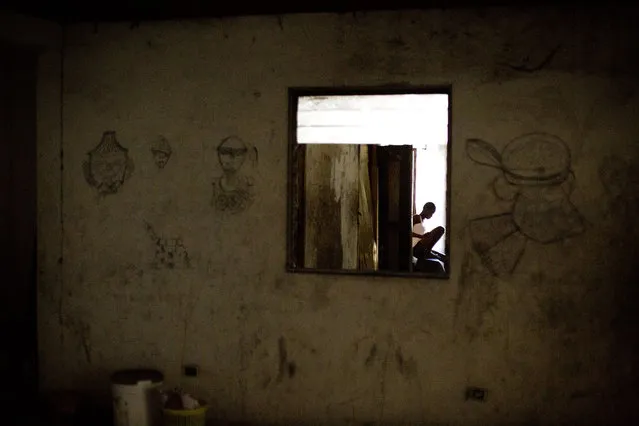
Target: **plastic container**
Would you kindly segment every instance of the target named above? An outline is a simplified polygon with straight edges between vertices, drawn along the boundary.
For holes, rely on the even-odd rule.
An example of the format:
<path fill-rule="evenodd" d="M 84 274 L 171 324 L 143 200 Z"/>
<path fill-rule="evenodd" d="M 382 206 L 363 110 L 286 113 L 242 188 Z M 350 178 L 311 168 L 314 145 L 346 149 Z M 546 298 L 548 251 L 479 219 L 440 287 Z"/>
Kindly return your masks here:
<path fill-rule="evenodd" d="M 190 410 L 180 410 L 164 409 L 164 426 L 205 426 L 206 420 L 206 413 L 208 409 L 208 405 L 203 405 L 198 408 Z"/>
<path fill-rule="evenodd" d="M 160 388 L 163 384 L 163 374 L 154 370 L 134 369 L 136 370 L 123 370 L 115 372 L 112 376 L 112 386 L 114 417 L 114 426 L 162 426 L 162 405 Z"/>

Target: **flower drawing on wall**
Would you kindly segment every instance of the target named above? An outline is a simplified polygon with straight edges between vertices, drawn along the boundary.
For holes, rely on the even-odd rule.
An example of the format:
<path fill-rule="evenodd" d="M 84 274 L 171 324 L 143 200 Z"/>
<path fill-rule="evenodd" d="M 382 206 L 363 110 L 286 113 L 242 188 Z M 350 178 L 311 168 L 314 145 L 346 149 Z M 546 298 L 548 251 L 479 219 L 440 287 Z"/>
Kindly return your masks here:
<path fill-rule="evenodd" d="M 117 193 L 123 184 L 130 176 L 133 170 L 133 163 L 128 154 L 128 149 L 124 148 L 117 140 L 115 131 L 105 131 L 99 144 L 92 150 L 87 153 L 88 158 L 84 161 L 83 166 L 84 175 L 87 183 L 97 191 L 99 195 L 105 195 Z"/>
<path fill-rule="evenodd" d="M 242 212 L 252 205 L 255 197 L 254 188 L 254 179 L 252 175 L 253 168 L 257 161 L 257 149 L 249 147 L 243 140 L 236 136 L 229 136 L 221 141 L 217 148 L 217 156 L 223 174 L 213 180 L 212 186 L 213 190 L 212 205 L 219 211 L 233 214 Z"/>
<path fill-rule="evenodd" d="M 159 169 L 163 169 L 166 165 L 170 158 L 172 154 L 172 150 L 171 146 L 168 141 L 164 136 L 161 135 L 152 141 L 150 150 L 154 161 L 156 165 Z"/>
<path fill-rule="evenodd" d="M 466 143 L 467 155 L 476 163 L 499 170 L 499 175 L 493 182 L 493 189 L 498 199 L 512 201 L 510 209 L 500 214 L 474 218 L 469 225 L 473 248 L 479 255 L 484 265 L 495 275 L 507 275 L 514 271 L 529 241 L 545 244 L 556 242 L 581 233 L 586 227 L 580 213 L 570 200 L 575 178 L 571 166 L 571 156 L 567 145 L 557 136 L 544 133 L 523 134 L 512 140 L 500 152 L 491 144 L 480 139 L 469 139 Z"/>

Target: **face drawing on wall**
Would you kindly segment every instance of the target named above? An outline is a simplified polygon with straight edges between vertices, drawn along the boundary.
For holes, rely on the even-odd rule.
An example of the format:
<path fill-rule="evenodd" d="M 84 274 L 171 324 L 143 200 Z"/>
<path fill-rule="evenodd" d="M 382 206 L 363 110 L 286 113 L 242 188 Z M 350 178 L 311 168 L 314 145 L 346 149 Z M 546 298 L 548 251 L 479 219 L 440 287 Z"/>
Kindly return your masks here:
<path fill-rule="evenodd" d="M 574 175 L 571 169 L 570 151 L 564 142 L 556 136 L 543 133 L 532 133 L 520 136 L 508 143 L 500 153 L 489 143 L 479 139 L 468 139 L 466 145 L 467 154 L 476 163 L 497 169 L 501 173 L 493 182 L 493 190 L 499 199 L 513 201 L 510 210 L 501 214 L 477 218 L 470 220 L 470 232 L 474 250 L 479 254 L 485 266 L 495 275 L 509 274 L 513 272 L 523 253 L 528 240 L 544 244 L 553 243 L 578 234 L 584 231 L 584 221 L 580 213 L 570 200 L 570 195 L 574 187 Z"/>
<path fill-rule="evenodd" d="M 170 158 L 172 153 L 172 149 L 167 139 L 163 136 L 160 136 L 152 142 L 151 151 L 154 161 L 156 165 L 159 169 L 163 169 L 166 165 Z"/>
<path fill-rule="evenodd" d="M 217 148 L 217 155 L 223 174 L 213 181 L 213 195 L 212 204 L 217 210 L 232 213 L 238 213 L 249 207 L 252 203 L 254 199 L 254 183 L 253 178 L 250 174 L 251 170 L 246 170 L 247 166 L 252 166 L 257 160 L 257 150 L 254 148 L 250 149 L 244 141 L 236 136 L 229 136 L 221 141 Z"/>
<path fill-rule="evenodd" d="M 105 195 L 117 193 L 121 186 L 130 175 L 133 169 L 133 163 L 128 154 L 128 150 L 118 143 L 115 131 L 105 131 L 100 142 L 93 150 L 88 153 L 88 158 L 83 165 L 83 169 L 86 181 L 97 190 L 98 194 Z"/>
<path fill-rule="evenodd" d="M 233 174 L 238 172 L 244 163 L 246 159 L 248 149 L 241 139 L 234 137 L 229 137 L 222 141 L 222 142 L 217 149 L 218 159 L 223 171 L 227 174 Z"/>

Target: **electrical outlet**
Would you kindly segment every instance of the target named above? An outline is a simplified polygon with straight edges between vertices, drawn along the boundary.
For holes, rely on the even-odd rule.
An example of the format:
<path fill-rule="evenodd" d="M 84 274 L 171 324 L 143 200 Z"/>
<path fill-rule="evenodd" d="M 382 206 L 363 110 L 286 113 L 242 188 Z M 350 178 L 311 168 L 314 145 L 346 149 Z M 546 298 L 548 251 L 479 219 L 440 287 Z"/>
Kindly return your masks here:
<path fill-rule="evenodd" d="M 466 401 L 471 400 L 482 402 L 486 401 L 487 390 L 483 388 L 475 387 L 467 387 L 466 390 L 465 397 Z"/>
<path fill-rule="evenodd" d="M 190 364 L 188 365 L 184 365 L 183 368 L 183 375 L 189 377 L 197 377 L 198 375 L 199 370 L 197 366 L 195 365 Z"/>

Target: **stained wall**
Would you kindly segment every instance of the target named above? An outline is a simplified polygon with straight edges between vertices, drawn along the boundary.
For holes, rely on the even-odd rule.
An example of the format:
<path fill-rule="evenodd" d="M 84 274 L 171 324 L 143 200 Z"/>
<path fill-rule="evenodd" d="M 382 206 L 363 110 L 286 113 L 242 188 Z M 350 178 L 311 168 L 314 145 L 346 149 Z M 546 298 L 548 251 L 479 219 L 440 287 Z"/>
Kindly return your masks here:
<path fill-rule="evenodd" d="M 39 345 L 43 388 L 106 388 L 111 370 L 135 365 L 162 368 L 169 384 L 182 384 L 211 401 L 216 415 L 235 419 L 412 422 L 463 424 L 535 424 L 621 422 L 636 402 L 635 268 L 638 159 L 637 37 L 633 13 L 598 10 L 457 9 L 374 13 L 271 16 L 185 21 L 74 25 L 66 30 L 61 102 L 54 102 L 57 84 L 51 73 L 41 75 L 39 138 L 52 142 L 40 146 L 40 219 Z M 293 274 L 285 272 L 288 86 L 452 85 L 451 279 L 444 280 Z M 468 385 L 488 389 L 485 403 L 464 399 Z M 199 378 L 186 380 L 180 376 L 182 363 L 199 364 Z M 62 136 L 56 146 L 55 116 L 57 104 L 62 108 Z M 237 168 L 231 150 L 254 152 Z M 221 146 L 230 147 L 223 162 L 218 155 Z"/>

